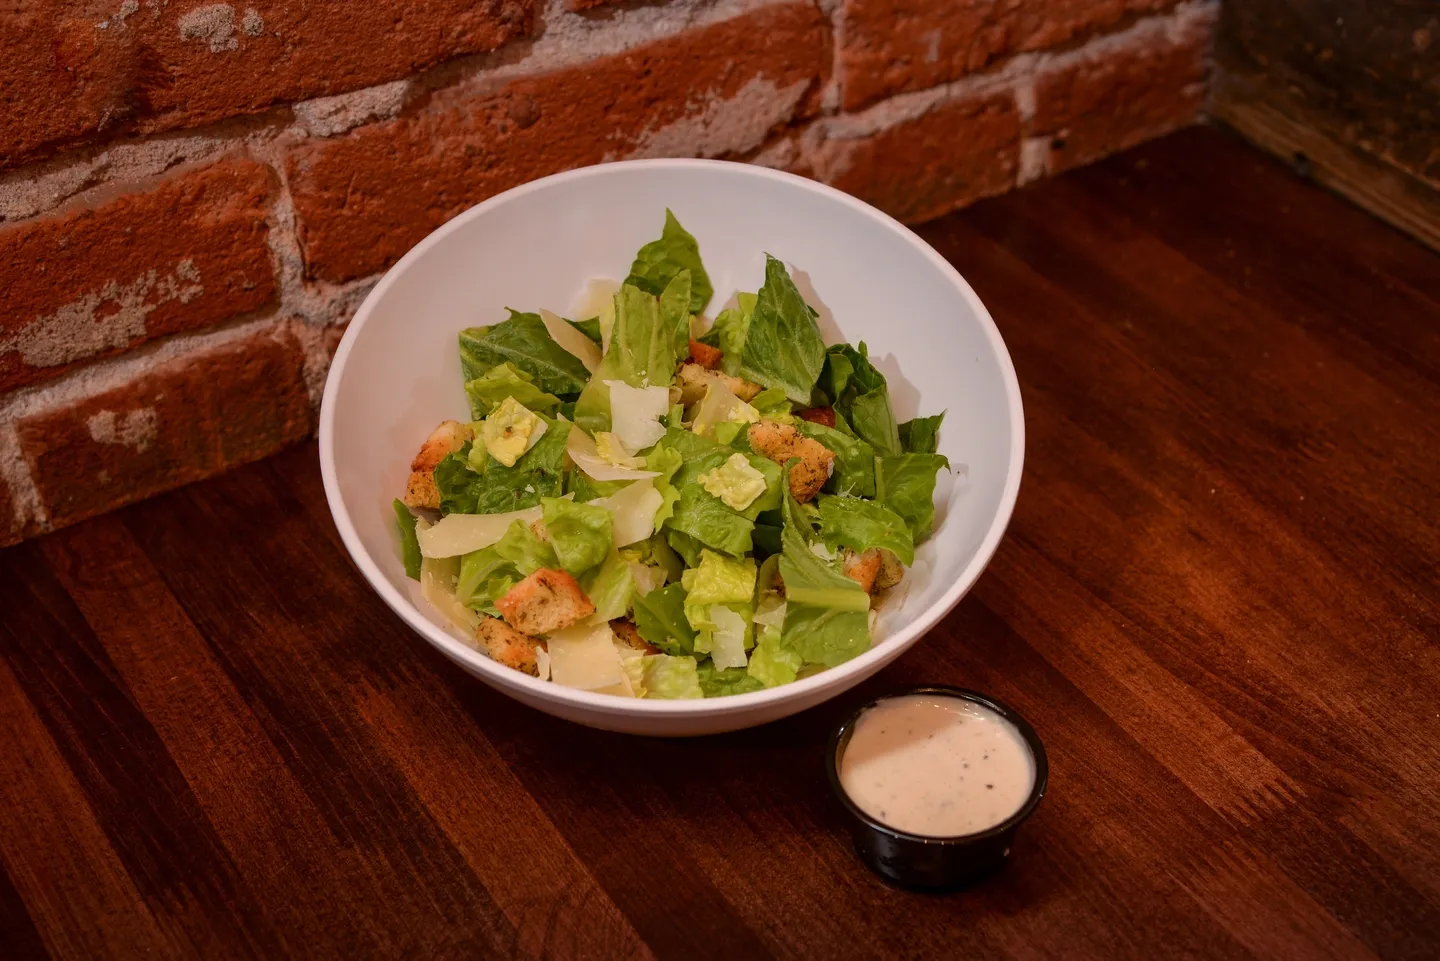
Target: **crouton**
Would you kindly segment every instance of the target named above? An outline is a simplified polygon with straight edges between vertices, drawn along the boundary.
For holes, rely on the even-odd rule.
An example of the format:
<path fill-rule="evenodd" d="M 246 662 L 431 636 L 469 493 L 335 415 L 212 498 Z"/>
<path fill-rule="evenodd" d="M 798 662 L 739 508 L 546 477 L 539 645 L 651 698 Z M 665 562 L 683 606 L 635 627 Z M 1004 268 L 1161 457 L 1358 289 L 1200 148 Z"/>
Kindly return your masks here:
<path fill-rule="evenodd" d="M 477 640 L 482 644 L 491 658 L 501 664 L 532 676 L 538 676 L 537 651 L 542 645 L 537 639 L 519 631 L 497 618 L 482 616 L 476 635 Z"/>
<path fill-rule="evenodd" d="M 896 554 L 888 549 L 878 549 L 881 561 L 881 566 L 875 578 L 874 587 L 875 591 L 887 589 L 900 583 L 904 577 L 905 569 L 903 564 Z"/>
<path fill-rule="evenodd" d="M 748 436 L 752 450 L 781 465 L 796 457 L 800 462 L 792 467 L 789 473 L 790 491 L 799 502 L 808 502 L 814 498 L 829 478 L 833 468 L 835 455 L 816 440 L 802 436 L 794 427 L 765 420 L 749 427 Z"/>
<path fill-rule="evenodd" d="M 868 593 L 873 593 L 875 582 L 882 565 L 879 549 L 872 548 L 860 553 L 856 553 L 847 548 L 843 552 L 843 573 L 856 582 Z"/>
<path fill-rule="evenodd" d="M 722 357 L 722 351 L 718 348 L 702 343 L 692 337 L 689 341 L 689 357 L 692 362 L 708 370 L 712 370 L 718 366 Z"/>
<path fill-rule="evenodd" d="M 834 428 L 836 424 L 836 415 L 833 407 L 826 406 L 805 409 L 798 412 L 798 416 L 807 421 L 829 428 Z"/>
<path fill-rule="evenodd" d="M 453 420 L 448 420 L 441 423 L 429 436 L 412 462 L 404 503 L 413 508 L 440 509 L 440 494 L 434 482 L 434 470 L 446 456 L 461 449 L 466 442 L 473 441 L 475 433 L 466 425 Z"/>
<path fill-rule="evenodd" d="M 496 607 L 511 626 L 527 634 L 536 635 L 551 633 L 569 626 L 594 613 L 595 607 L 582 590 L 573 576 L 564 571 L 540 568 L 516 584 L 504 595 L 495 602 Z"/>
<path fill-rule="evenodd" d="M 718 371 L 708 370 L 698 364 L 687 363 L 681 366 L 677 374 L 677 379 L 681 392 L 680 402 L 687 408 L 703 399 L 710 384 L 714 382 L 724 383 L 740 400 L 748 402 L 760 393 L 761 387 L 737 377 L 733 377 Z"/>
<path fill-rule="evenodd" d="M 609 623 L 617 639 L 630 648 L 650 654 L 660 653 L 659 649 L 648 643 L 640 634 L 635 624 L 627 618 L 619 618 L 610 621 Z"/>

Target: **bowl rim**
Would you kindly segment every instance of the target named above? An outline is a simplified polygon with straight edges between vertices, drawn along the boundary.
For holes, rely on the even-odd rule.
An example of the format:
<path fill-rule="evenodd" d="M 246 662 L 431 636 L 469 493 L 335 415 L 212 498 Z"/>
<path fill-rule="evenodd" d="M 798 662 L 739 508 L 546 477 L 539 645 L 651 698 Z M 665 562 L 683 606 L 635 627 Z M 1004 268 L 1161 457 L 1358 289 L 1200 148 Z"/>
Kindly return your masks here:
<path fill-rule="evenodd" d="M 611 716 L 698 717 L 742 713 L 814 694 L 817 704 L 855 675 L 862 675 L 897 648 L 904 649 L 933 627 L 961 601 L 991 560 L 1010 521 L 1018 495 L 1024 459 L 1025 436 L 1022 400 L 1013 362 L 991 315 L 964 277 L 923 239 L 901 223 L 867 203 L 824 184 L 783 171 L 737 162 L 702 159 L 645 159 L 597 164 L 543 177 L 499 193 L 471 207 L 428 234 L 384 273 L 353 315 L 336 350 L 326 378 L 319 414 L 319 454 L 323 485 L 330 511 L 347 551 L 373 589 L 402 620 L 444 654 L 501 690 Z M 972 309 L 999 364 L 1009 412 L 1011 445 L 999 507 L 971 560 L 946 592 L 905 626 L 852 660 L 788 684 L 744 694 L 694 700 L 658 700 L 626 698 L 565 687 L 506 668 L 431 621 L 385 576 L 364 545 L 341 495 L 334 455 L 334 429 L 337 393 L 351 352 L 378 303 L 411 265 L 461 227 L 492 209 L 565 182 L 610 176 L 623 171 L 720 168 L 739 175 L 778 182 L 840 203 L 911 245 L 953 284 Z"/>

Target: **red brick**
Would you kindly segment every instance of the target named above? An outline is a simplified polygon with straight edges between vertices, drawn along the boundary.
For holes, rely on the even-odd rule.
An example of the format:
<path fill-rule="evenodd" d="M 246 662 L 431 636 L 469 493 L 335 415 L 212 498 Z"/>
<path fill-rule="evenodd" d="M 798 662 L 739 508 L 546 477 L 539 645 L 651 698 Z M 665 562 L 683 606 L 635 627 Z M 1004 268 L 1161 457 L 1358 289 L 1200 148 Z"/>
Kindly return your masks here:
<path fill-rule="evenodd" d="M 282 330 L 261 332 L 196 356 L 181 357 L 155 367 L 125 385 L 55 410 L 33 415 L 18 421 L 20 446 L 52 525 L 59 527 L 260 458 L 308 436 L 313 417 L 303 377 L 303 351 L 294 334 Z"/>
<path fill-rule="evenodd" d="M 1084 59 L 1063 68 L 1043 74 L 1036 78 L 1036 113 L 1031 127 L 1033 135 L 1051 137 L 1047 168 L 1052 174 L 1077 166 L 1194 122 L 1203 100 L 1209 32 L 1199 24 L 1178 40 L 1158 30 L 1151 37 L 1097 59 Z"/>
<path fill-rule="evenodd" d="M 244 3 L 214 4 L 185 0 L 163 4 L 146 2 L 122 21 L 119 1 L 80 4 L 69 0 L 35 0 L 5 5 L 0 16 L 0 84 L 0 168 L 49 153 L 57 146 L 105 133 L 157 131 L 197 125 L 291 101 L 344 92 L 396 79 L 455 55 L 491 50 L 534 29 L 534 0 L 366 0 L 248 0 Z"/>
<path fill-rule="evenodd" d="M 1172 5 L 1176 0 L 978 0 L 959 3 L 949 0 L 845 0 L 842 15 L 844 43 L 841 52 L 842 98 L 846 109 L 856 109 L 897 92 L 930 88 L 981 69 L 1003 57 L 1017 53 L 1047 49 L 1087 33 L 1116 24 L 1128 14 L 1156 11 Z"/>
<path fill-rule="evenodd" d="M 1013 97 L 1009 92 L 939 103 L 920 116 L 862 138 L 828 140 L 820 147 L 815 169 L 821 179 L 876 206 L 903 221 L 914 223 L 934 218 L 982 197 L 1006 191 L 1015 185 L 1020 137 L 1020 121 Z"/>
<path fill-rule="evenodd" d="M 271 180 L 266 169 L 249 161 L 227 161 L 169 180 L 146 192 L 123 195 L 97 208 L 0 228 L 0 289 L 5 292 L 0 318 L 0 390 L 57 374 L 76 361 L 132 347 L 152 338 L 211 324 L 274 302 L 276 290 L 265 222 Z"/>
<path fill-rule="evenodd" d="M 481 200 L 539 176 L 624 156 L 642 148 L 671 154 L 724 153 L 725 124 L 754 126 L 751 102 L 704 127 L 705 143 L 657 144 L 645 136 L 687 120 L 699 127 L 707 104 L 730 99 L 753 81 L 806 90 L 797 113 L 813 113 L 830 61 L 828 24 L 814 5 L 797 3 L 767 7 L 716 25 L 687 32 L 626 53 L 546 75 L 514 81 L 496 93 L 459 102 L 436 103 L 422 113 L 356 130 L 344 138 L 300 145 L 290 158 L 290 178 L 310 274 L 336 282 L 384 269 L 439 224 Z M 758 147 L 756 143 L 733 143 L 728 150 Z"/>

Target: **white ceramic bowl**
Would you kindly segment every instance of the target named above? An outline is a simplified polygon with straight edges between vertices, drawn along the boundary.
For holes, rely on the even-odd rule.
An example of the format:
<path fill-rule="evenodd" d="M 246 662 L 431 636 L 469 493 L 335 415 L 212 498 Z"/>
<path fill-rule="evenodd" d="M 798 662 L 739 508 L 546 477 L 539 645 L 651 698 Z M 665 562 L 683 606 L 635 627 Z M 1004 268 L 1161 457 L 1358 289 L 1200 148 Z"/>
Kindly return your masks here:
<path fill-rule="evenodd" d="M 1020 481 L 1024 443 L 1020 392 L 1008 353 L 990 315 L 965 280 L 930 247 L 902 225 L 860 201 L 809 180 L 750 165 L 695 160 L 649 160 L 598 165 L 538 180 L 480 203 L 433 232 L 389 271 L 361 305 L 339 345 L 324 392 L 319 431 L 322 476 L 334 520 L 357 566 L 388 605 L 427 641 L 486 684 L 540 710 L 598 728 L 662 736 L 691 736 L 755 726 L 803 710 L 857 684 L 911 647 L 965 595 L 990 559 L 1011 516 Z M 506 308 L 566 312 L 587 279 L 624 277 L 636 249 L 658 236 L 667 205 L 696 237 L 716 291 L 710 316 L 737 290 L 756 290 L 763 279 L 764 251 L 783 259 L 820 318 L 827 342 L 865 340 L 877 365 L 887 376 L 898 420 L 946 410 L 939 448 L 958 469 L 937 484 L 937 525 L 898 595 L 882 604 L 877 643 L 868 653 L 805 680 L 755 693 L 706 700 L 635 700 L 580 691 L 535 679 L 498 665 L 453 632 L 404 575 L 390 502 L 404 490 L 410 460 L 427 434 L 442 419 L 468 416 L 455 340 L 460 328 L 499 322 Z"/>

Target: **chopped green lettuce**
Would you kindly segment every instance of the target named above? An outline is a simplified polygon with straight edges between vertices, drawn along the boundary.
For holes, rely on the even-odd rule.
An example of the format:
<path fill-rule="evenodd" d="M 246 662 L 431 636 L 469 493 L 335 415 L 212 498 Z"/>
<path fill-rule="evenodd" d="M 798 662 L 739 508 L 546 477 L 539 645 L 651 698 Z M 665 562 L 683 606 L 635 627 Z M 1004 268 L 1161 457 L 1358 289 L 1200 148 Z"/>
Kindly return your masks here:
<path fill-rule="evenodd" d="M 579 504 L 559 498 L 544 498 L 541 502 L 547 535 L 561 566 L 567 571 L 577 575 L 602 562 L 612 550 L 612 514 L 605 508 L 588 504 Z"/>
<path fill-rule="evenodd" d="M 782 632 L 782 640 L 802 657 L 804 662 L 832 667 L 870 649 L 869 597 L 859 584 L 838 571 L 811 550 L 812 528 L 792 495 L 786 494 L 784 508 L 785 524 L 782 536 L 783 549 L 778 567 L 786 589 L 786 610 Z"/>
<path fill-rule="evenodd" d="M 757 299 L 757 294 L 743 292 L 736 295 L 737 307 L 722 310 L 709 331 L 700 339 L 722 351 L 720 366 L 724 373 L 731 376 L 739 376 L 742 363 L 744 348 Z"/>
<path fill-rule="evenodd" d="M 636 586 L 630 566 L 612 547 L 601 563 L 593 567 L 580 578 L 581 589 L 596 607 L 596 611 L 591 617 L 591 622 L 597 624 L 625 616 L 636 593 Z"/>
<path fill-rule="evenodd" d="M 569 320 L 565 321 L 583 334 L 597 345 L 603 345 L 603 339 L 598 316 L 579 321 Z"/>
<path fill-rule="evenodd" d="M 846 496 L 823 496 L 819 498 L 820 532 L 824 544 L 830 548 L 846 547 L 857 553 L 874 548 L 884 548 L 890 550 L 907 566 L 914 563 L 914 544 L 912 534 L 906 519 L 876 501 Z"/>
<path fill-rule="evenodd" d="M 931 534 L 935 511 L 933 500 L 938 470 L 949 467 L 948 459 L 941 454 L 918 454 L 878 457 L 876 474 L 877 500 L 904 519 L 910 528 L 914 542 L 919 543 Z"/>
<path fill-rule="evenodd" d="M 559 564 L 555 551 L 547 542 L 539 538 L 523 520 L 515 520 L 510 526 L 503 537 L 492 548 L 500 557 L 514 565 L 521 575 L 526 576 L 540 568 L 555 569 Z"/>
<path fill-rule="evenodd" d="M 441 496 L 441 514 L 458 513 L 483 514 L 508 512 L 537 506 L 543 497 L 557 497 L 563 492 L 565 448 L 570 426 L 567 422 L 547 421 L 547 429 L 539 441 L 516 461 L 513 467 L 506 467 L 488 456 L 471 458 L 472 445 L 468 443 L 442 460 L 435 470 L 434 479 Z M 473 466 L 476 459 L 484 469 L 478 472 Z"/>
<path fill-rule="evenodd" d="M 671 480 L 683 464 L 683 456 L 677 451 L 662 442 L 654 447 L 645 458 L 645 470 L 658 472 L 659 476 L 654 478 L 655 488 L 662 494 L 662 503 L 655 516 L 655 523 L 658 528 L 671 518 L 680 493 Z"/>
<path fill-rule="evenodd" d="M 752 614 L 757 572 L 756 562 L 750 557 L 730 558 L 709 550 L 702 550 L 698 566 L 685 570 L 682 576 L 682 584 L 686 593 L 685 612 L 690 624 L 698 630 L 714 630 L 715 623 L 711 615 L 711 607 L 721 605 L 748 617 Z"/>
<path fill-rule="evenodd" d="M 763 690 L 764 686 L 761 681 L 748 675 L 744 668 L 720 669 L 708 658 L 699 664 L 697 671 L 699 684 L 706 698 L 735 695 Z"/>
<path fill-rule="evenodd" d="M 574 493 L 574 500 L 578 503 L 585 503 L 614 494 L 633 482 L 628 480 L 612 481 L 596 481 L 582 470 L 573 470 L 566 473 L 565 493 Z"/>
<path fill-rule="evenodd" d="M 417 523 L 416 518 L 402 500 L 395 499 L 392 506 L 396 517 L 398 530 L 401 543 L 402 559 L 406 577 L 419 581 L 422 557 L 416 531 Z"/>
<path fill-rule="evenodd" d="M 928 417 L 919 417 L 903 423 L 897 427 L 902 449 L 907 453 L 923 453 L 934 454 L 938 448 L 938 433 L 946 412 L 943 411 L 939 414 Z"/>
<path fill-rule="evenodd" d="M 636 598 L 633 603 L 636 627 L 642 638 L 665 653 L 675 655 L 687 655 L 693 653 L 696 633 L 685 614 L 686 593 L 682 584 L 676 583 Z"/>
<path fill-rule="evenodd" d="M 460 558 L 459 573 L 455 593 L 461 604 L 474 609 L 493 613 L 495 600 L 502 596 L 521 579 L 520 572 L 492 546 L 465 554 Z"/>
<path fill-rule="evenodd" d="M 696 661 L 693 656 L 674 656 L 666 654 L 646 655 L 641 661 L 643 681 L 648 697 L 662 699 L 697 699 L 705 696 L 700 684 Z"/>
<path fill-rule="evenodd" d="M 485 417 L 508 397 L 532 411 L 541 412 L 557 410 L 561 404 L 561 399 L 534 386 L 534 378 L 508 361 L 493 367 L 482 376 L 465 384 L 465 390 L 469 399 L 473 419 L 479 420 Z"/>
<path fill-rule="evenodd" d="M 697 241 L 679 222 L 668 208 L 661 238 L 643 246 L 638 252 L 625 282 L 658 297 L 680 272 L 688 271 L 691 276 L 689 295 L 687 301 L 689 315 L 700 313 L 713 295 L 713 287 L 703 265 Z"/>
<path fill-rule="evenodd" d="M 631 387 L 668 386 L 672 381 L 684 347 L 677 343 L 679 329 L 688 330 L 688 317 L 681 325 L 673 316 L 667 320 L 656 297 L 637 287 L 627 284 L 614 296 L 615 320 L 607 349 L 592 379 L 584 386 L 575 408 L 575 422 L 592 434 L 612 429 L 608 380 L 622 380 Z M 676 281 L 682 285 L 689 280 L 687 276 Z"/>
<path fill-rule="evenodd" d="M 862 342 L 857 349 L 847 344 L 832 345 L 827 351 L 820 386 L 832 399 L 837 414 L 844 417 L 855 434 L 868 443 L 881 455 L 901 454 L 900 438 L 889 399 L 886 378 L 869 362 L 867 346 Z"/>
<path fill-rule="evenodd" d="M 803 299 L 782 262 L 767 254 L 765 282 L 759 292 L 745 338 L 739 376 L 767 388 L 781 388 L 794 403 L 808 404 L 825 362 L 826 349 L 813 313 Z"/>
<path fill-rule="evenodd" d="M 460 332 L 459 341 L 463 375 L 467 384 L 482 377 L 497 365 L 508 362 L 531 377 L 536 387 L 543 392 L 563 397 L 580 393 L 590 379 L 590 373 L 579 359 L 554 342 L 538 314 L 511 311 L 508 320 L 486 327 L 469 328 Z"/>
<path fill-rule="evenodd" d="M 768 688 L 793 682 L 803 663 L 801 655 L 783 641 L 781 628 L 768 626 L 761 630 L 748 662 L 747 674 Z"/>

